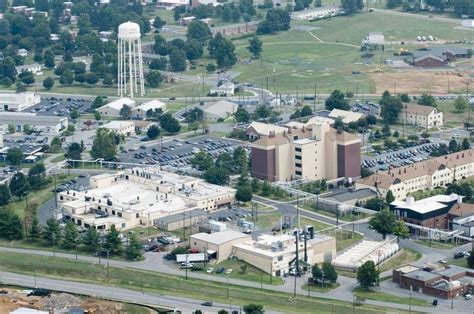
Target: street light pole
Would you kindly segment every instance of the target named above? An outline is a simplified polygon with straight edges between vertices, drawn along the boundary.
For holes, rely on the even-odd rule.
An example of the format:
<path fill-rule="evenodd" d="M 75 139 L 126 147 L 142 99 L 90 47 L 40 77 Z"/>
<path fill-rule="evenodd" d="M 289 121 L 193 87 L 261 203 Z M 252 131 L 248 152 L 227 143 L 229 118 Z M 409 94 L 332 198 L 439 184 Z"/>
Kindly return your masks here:
<path fill-rule="evenodd" d="M 56 235 L 54 232 L 52 235 L 53 252 L 53 257 L 55 257 L 55 243 Z"/>

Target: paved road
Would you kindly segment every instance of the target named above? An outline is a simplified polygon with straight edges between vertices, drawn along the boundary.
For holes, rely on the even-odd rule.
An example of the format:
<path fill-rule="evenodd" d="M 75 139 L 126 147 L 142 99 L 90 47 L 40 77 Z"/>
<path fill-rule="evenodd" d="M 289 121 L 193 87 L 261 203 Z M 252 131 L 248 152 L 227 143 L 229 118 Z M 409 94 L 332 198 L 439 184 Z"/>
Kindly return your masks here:
<path fill-rule="evenodd" d="M 23 275 L 7 272 L 0 272 L 0 282 L 17 286 L 45 288 L 46 289 L 90 296 L 104 299 L 158 306 L 168 307 L 178 309 L 186 313 L 191 313 L 198 308 L 208 313 L 216 313 L 221 309 L 229 310 L 229 304 L 222 304 L 214 303 L 213 307 L 205 307 L 200 304 L 206 300 L 199 300 L 188 298 L 169 296 L 147 292 L 138 291 L 94 284 L 90 284 L 49 278 L 37 276 Z M 239 307 L 233 306 L 232 310 L 239 310 Z M 269 313 L 277 313 L 270 311 L 265 311 Z"/>

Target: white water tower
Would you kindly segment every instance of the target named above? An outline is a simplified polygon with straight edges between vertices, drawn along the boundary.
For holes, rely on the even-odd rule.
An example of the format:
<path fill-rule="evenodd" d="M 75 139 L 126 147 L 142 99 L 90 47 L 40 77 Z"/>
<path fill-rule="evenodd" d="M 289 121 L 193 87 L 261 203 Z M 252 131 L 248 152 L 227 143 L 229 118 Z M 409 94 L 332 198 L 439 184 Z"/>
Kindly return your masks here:
<path fill-rule="evenodd" d="M 140 27 L 137 23 L 131 22 L 125 22 L 118 26 L 118 95 L 122 97 L 127 94 L 132 98 L 139 93 L 142 97 L 145 94 L 143 68 L 141 44 L 141 38 Z"/>

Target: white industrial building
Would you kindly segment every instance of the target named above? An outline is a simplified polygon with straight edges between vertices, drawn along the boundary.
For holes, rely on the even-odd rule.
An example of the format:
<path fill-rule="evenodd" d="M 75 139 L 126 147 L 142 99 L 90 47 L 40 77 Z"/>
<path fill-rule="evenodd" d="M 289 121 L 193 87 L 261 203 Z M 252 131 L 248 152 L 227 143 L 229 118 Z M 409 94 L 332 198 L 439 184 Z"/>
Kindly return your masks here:
<path fill-rule="evenodd" d="M 392 240 L 381 242 L 364 240 L 337 256 L 332 263 L 335 267 L 350 270 L 356 270 L 367 261 L 371 260 L 377 265 L 386 260 L 400 250 L 398 244 Z"/>
<path fill-rule="evenodd" d="M 189 0 L 159 0 L 155 3 L 157 7 L 164 8 L 168 10 L 171 10 L 176 7 L 183 6 L 189 6 Z"/>
<path fill-rule="evenodd" d="M 215 87 L 211 87 L 209 94 L 211 95 L 222 96 L 233 96 L 235 92 L 235 84 L 229 81 L 225 81 L 227 82 L 224 82 L 220 85 Z"/>
<path fill-rule="evenodd" d="M 25 125 L 29 125 L 33 130 L 42 131 L 56 135 L 59 134 L 68 127 L 68 117 L 48 116 L 39 116 L 33 113 L 21 112 L 0 112 L 0 125 L 5 133 L 8 131 L 8 125 L 14 125 L 17 132 L 22 131 Z"/>
<path fill-rule="evenodd" d="M 121 135 L 127 137 L 132 135 L 135 134 L 135 123 L 131 121 L 111 121 L 103 126 L 103 128 L 105 128 L 119 135 Z"/>
<path fill-rule="evenodd" d="M 27 71 L 31 72 L 35 75 L 41 75 L 43 74 L 41 65 L 37 63 L 32 63 L 34 64 L 28 64 L 24 65 L 16 66 L 16 70 L 18 74 L 22 72 L 27 72 Z"/>
<path fill-rule="evenodd" d="M 202 109 L 207 120 L 213 121 L 217 121 L 219 119 L 224 119 L 229 117 L 233 115 L 238 108 L 238 104 L 225 100 L 220 100 L 222 101 L 213 102 L 205 104 Z"/>
<path fill-rule="evenodd" d="M 132 109 L 132 115 L 133 117 L 142 118 L 140 119 L 146 118 L 146 114 L 148 110 L 152 110 L 154 111 L 160 109 L 164 112 L 166 111 L 166 105 L 165 103 L 158 100 L 151 100 L 146 102 L 145 102 L 137 106 Z"/>
<path fill-rule="evenodd" d="M 97 110 L 102 116 L 113 117 L 120 117 L 120 111 L 123 107 L 125 104 L 133 109 L 136 105 L 136 101 L 129 98 L 120 98 L 115 100 L 114 100 L 99 108 Z"/>
<path fill-rule="evenodd" d="M 37 104 L 41 102 L 41 96 L 31 92 L 26 92 L 22 93 L 0 93 L 0 104 L 1 110 L 6 111 L 21 111 Z"/>
<path fill-rule="evenodd" d="M 468 237 L 474 237 L 474 215 L 470 215 L 465 217 L 461 217 L 453 219 L 452 226 L 453 231 L 455 231 L 459 230 L 463 231 L 462 235 Z"/>

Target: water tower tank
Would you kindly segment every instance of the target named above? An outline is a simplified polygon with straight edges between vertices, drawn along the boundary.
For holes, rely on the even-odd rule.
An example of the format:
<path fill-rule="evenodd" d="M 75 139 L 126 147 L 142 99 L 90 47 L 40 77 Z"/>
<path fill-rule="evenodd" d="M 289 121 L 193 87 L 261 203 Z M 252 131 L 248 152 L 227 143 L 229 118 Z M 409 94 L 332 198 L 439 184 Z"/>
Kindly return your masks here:
<path fill-rule="evenodd" d="M 141 36 L 140 30 L 140 26 L 136 23 L 128 21 L 130 22 L 121 23 L 118 28 L 118 38 L 124 40 L 132 40 L 139 39 Z"/>

